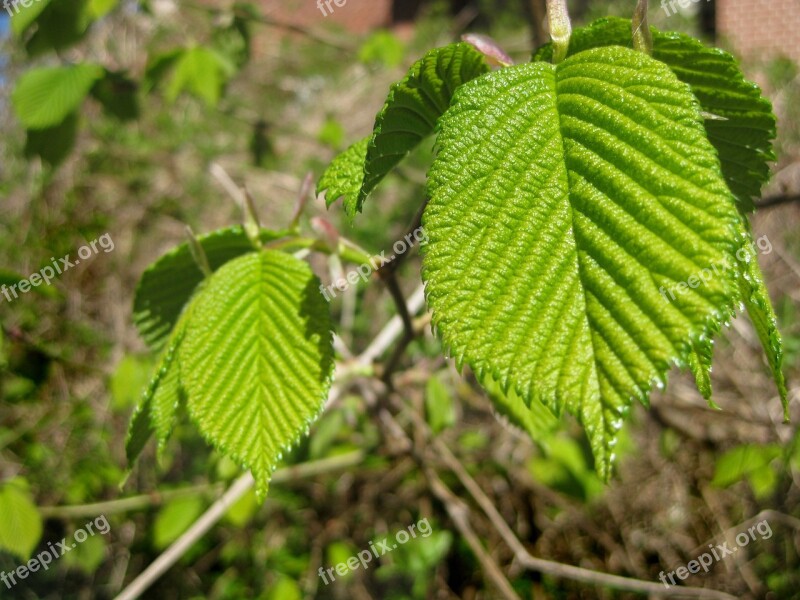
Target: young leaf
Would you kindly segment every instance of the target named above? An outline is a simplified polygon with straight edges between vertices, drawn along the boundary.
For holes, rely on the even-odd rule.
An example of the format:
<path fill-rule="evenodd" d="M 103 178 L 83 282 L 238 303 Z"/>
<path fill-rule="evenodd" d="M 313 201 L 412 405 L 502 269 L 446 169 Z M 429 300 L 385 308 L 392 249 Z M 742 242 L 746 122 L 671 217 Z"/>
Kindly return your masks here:
<path fill-rule="evenodd" d="M 365 199 L 386 174 L 426 137 L 433 133 L 438 119 L 445 112 L 456 89 L 462 84 L 490 71 L 483 55 L 470 45 L 462 42 L 435 49 L 414 64 L 404 79 L 392 86 L 384 107 L 377 115 L 372 136 L 367 150 L 361 187 L 357 195 L 346 194 L 344 200 L 345 211 L 351 216 L 361 211 Z"/>
<path fill-rule="evenodd" d="M 606 47 L 575 54 L 556 66 L 540 61 L 492 72 L 461 87 L 440 123 L 439 153 L 429 173 L 429 203 L 422 218 L 429 242 L 423 246 L 423 277 L 434 323 L 459 363 L 468 362 L 480 379 L 489 374 L 505 389 L 513 387 L 526 403 L 543 402 L 558 414 L 564 407 L 577 416 L 587 430 L 600 474 L 607 479 L 613 459 L 616 437 L 633 398 L 645 399 L 654 382 L 662 382 L 672 363 L 686 361 L 692 344 L 731 315 L 737 291 L 733 272 L 726 271 L 703 286 L 687 289 L 670 302 L 658 289 L 683 282 L 706 267 L 728 261 L 738 247 L 734 230 L 740 214 L 720 172 L 716 152 L 707 140 L 695 98 L 666 66 L 643 53 L 619 47 Z"/>
<path fill-rule="evenodd" d="M 654 58 L 668 65 L 680 80 L 690 85 L 704 112 L 720 117 L 706 120 L 705 126 L 708 137 L 718 152 L 723 174 L 730 189 L 738 199 L 742 212 L 753 211 L 752 198 L 760 196 L 762 186 L 769 178 L 769 161 L 775 160 L 772 144 L 776 134 L 775 127 L 776 122 L 770 101 L 762 96 L 760 88 L 745 78 L 734 57 L 720 49 L 707 47 L 694 38 L 675 32 L 663 32 L 651 27 Z M 616 45 L 632 48 L 631 21 L 619 18 L 604 18 L 573 32 L 570 42 L 569 54 L 575 54 L 591 48 Z M 552 47 L 548 43 L 535 53 L 534 60 L 549 60 L 552 55 Z"/>
<path fill-rule="evenodd" d="M 183 243 L 160 258 L 145 271 L 136 289 L 134 304 L 134 322 L 141 336 L 152 349 L 159 350 L 163 345 L 196 287 L 205 277 L 197 267 L 187 243 Z M 212 270 L 245 253 L 254 250 L 242 227 L 238 226 L 221 230 L 198 237 Z M 282 236 L 287 232 L 273 232 L 262 230 L 261 241 L 270 241 Z"/>
<path fill-rule="evenodd" d="M 307 264 L 287 254 L 270 250 L 244 255 L 225 264 L 208 280 L 203 292 L 192 302 L 192 314 L 180 351 L 181 381 L 186 391 L 188 412 L 205 437 L 215 446 L 252 471 L 257 483 L 257 494 L 264 496 L 273 470 L 282 456 L 317 417 L 326 399 L 333 371 L 332 333 L 327 303 L 319 290 L 320 283 Z"/>
<path fill-rule="evenodd" d="M 12 94 L 12 101 L 17 116 L 26 128 L 37 130 L 56 126 L 63 122 L 67 116 L 78 108 L 96 81 L 104 76 L 105 70 L 100 65 L 85 63 L 64 67 L 38 68 L 27 72 L 20 79 Z"/>
<path fill-rule="evenodd" d="M 340 198 L 344 198 L 345 202 L 358 196 L 361 185 L 368 144 L 371 138 L 365 138 L 353 144 L 335 158 L 326 169 L 319 181 L 316 190 L 318 195 L 325 192 L 326 206 L 330 206 Z"/>

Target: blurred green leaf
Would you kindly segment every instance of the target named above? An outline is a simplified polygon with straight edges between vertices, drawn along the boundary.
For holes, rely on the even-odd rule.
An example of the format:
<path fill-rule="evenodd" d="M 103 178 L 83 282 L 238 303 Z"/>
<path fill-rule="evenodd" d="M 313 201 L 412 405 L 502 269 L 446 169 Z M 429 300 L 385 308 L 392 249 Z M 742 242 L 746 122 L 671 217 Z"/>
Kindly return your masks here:
<path fill-rule="evenodd" d="M 426 387 L 425 402 L 427 420 L 433 432 L 437 434 L 455 424 L 456 420 L 455 408 L 451 392 L 436 374 L 428 380 Z"/>
<path fill-rule="evenodd" d="M 160 510 L 153 528 L 153 542 L 155 547 L 160 550 L 166 548 L 188 529 L 191 524 L 200 516 L 204 508 L 204 501 L 198 496 L 188 496 L 171 500 Z"/>
<path fill-rule="evenodd" d="M 78 543 L 64 558 L 66 565 L 77 568 L 88 574 L 94 573 L 102 563 L 105 557 L 106 551 L 106 541 L 102 535 L 97 534 L 87 538 L 84 542 Z"/>
<path fill-rule="evenodd" d="M 294 580 L 281 575 L 277 582 L 270 587 L 265 596 L 266 600 L 302 600 L 303 596 L 302 590 Z"/>
<path fill-rule="evenodd" d="M 359 61 L 366 64 L 377 64 L 386 68 L 393 68 L 398 66 L 402 63 L 405 53 L 403 43 L 394 34 L 389 31 L 382 30 L 374 33 L 366 40 L 359 50 L 358 57 Z"/>
<path fill-rule="evenodd" d="M 254 490 L 251 489 L 246 493 L 230 507 L 225 516 L 226 520 L 238 527 L 242 527 L 250 521 L 260 506 Z"/>
<path fill-rule="evenodd" d="M 92 96 L 102 105 L 106 113 L 122 121 L 132 120 L 139 117 L 138 84 L 132 79 L 121 73 L 107 71 L 102 79 L 96 82 L 91 91 Z"/>
<path fill-rule="evenodd" d="M 80 106 L 95 82 L 103 76 L 104 70 L 99 64 L 81 63 L 71 66 L 38 68 L 30 70 L 20 78 L 12 94 L 12 101 L 16 114 L 24 126 L 29 129 L 45 129 L 59 125 Z"/>
<path fill-rule="evenodd" d="M 773 445 L 761 446 L 746 444 L 733 448 L 718 459 L 715 470 L 712 485 L 719 487 L 727 487 L 744 479 L 748 480 L 757 496 L 762 497 L 772 492 L 777 479 L 773 470 L 772 462 L 782 455 L 782 450 L 779 446 Z"/>
<path fill-rule="evenodd" d="M 16 555 L 24 561 L 28 560 L 39 541 L 42 534 L 42 520 L 29 492 L 27 481 L 21 478 L 17 478 L 0 484 L 0 550 L 6 550 Z"/>
<path fill-rule="evenodd" d="M 127 354 L 119 363 L 111 378 L 110 384 L 112 401 L 111 405 L 114 410 L 123 410 L 136 405 L 141 396 L 141 392 L 149 382 L 153 363 L 150 359 Z"/>
<path fill-rule="evenodd" d="M 26 158 L 40 157 L 44 162 L 54 167 L 60 165 L 69 155 L 76 143 L 79 119 L 78 113 L 75 112 L 65 118 L 61 124 L 46 129 L 28 130 L 24 152 Z"/>
<path fill-rule="evenodd" d="M 19 36 L 32 24 L 33 24 L 46 7 L 50 4 L 52 0 L 38 0 L 27 7 L 20 6 L 16 7 L 20 10 L 11 16 L 11 26 L 14 33 Z"/>
<path fill-rule="evenodd" d="M 173 103 L 180 93 L 186 91 L 202 99 L 211 107 L 216 106 L 222 94 L 223 89 L 227 81 L 236 71 L 235 66 L 226 58 L 219 53 L 206 47 L 199 46 L 184 50 L 177 58 L 173 74 L 166 91 L 166 98 Z"/>

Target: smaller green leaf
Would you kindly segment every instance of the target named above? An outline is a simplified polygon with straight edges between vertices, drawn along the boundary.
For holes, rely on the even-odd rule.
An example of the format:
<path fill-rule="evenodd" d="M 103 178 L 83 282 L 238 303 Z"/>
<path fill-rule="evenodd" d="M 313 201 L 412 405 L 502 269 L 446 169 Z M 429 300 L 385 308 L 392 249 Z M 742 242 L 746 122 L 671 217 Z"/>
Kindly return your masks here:
<path fill-rule="evenodd" d="M 270 477 L 278 462 L 318 416 L 327 397 L 333 370 L 331 322 L 327 303 L 319 290 L 322 285 L 306 263 L 281 252 L 267 250 L 241 256 L 225 264 L 208 279 L 205 289 L 192 303 L 192 312 L 180 353 L 181 382 L 186 392 L 188 412 L 206 439 L 221 451 L 252 471 L 256 481 L 256 492 L 261 497 L 265 496 Z"/>
<path fill-rule="evenodd" d="M 43 129 L 59 125 L 74 111 L 78 108 L 96 81 L 104 75 L 104 69 L 100 65 L 85 63 L 64 67 L 37 68 L 27 72 L 21 77 L 12 94 L 12 101 L 16 114 L 24 126 L 29 129 Z"/>
<path fill-rule="evenodd" d="M 370 138 L 365 138 L 352 145 L 334 159 L 327 168 L 320 179 L 317 188 L 317 195 L 325 192 L 326 204 L 329 207 L 340 198 L 344 198 L 345 205 L 356 202 L 360 190 L 367 150 Z"/>
<path fill-rule="evenodd" d="M 160 550 L 167 547 L 189 528 L 201 514 L 205 506 L 203 500 L 198 496 L 188 496 L 174 499 L 170 501 L 160 510 L 155 522 L 153 532 L 153 542 L 155 547 Z"/>
<path fill-rule="evenodd" d="M 42 534 L 42 519 L 28 490 L 28 484 L 24 479 L 18 478 L 0 484 L 0 550 L 5 550 L 14 554 L 24 561 L 28 560 L 39 541 Z"/>
<path fill-rule="evenodd" d="M 392 86 L 384 107 L 376 117 L 373 133 L 367 150 L 363 180 L 358 196 L 354 200 L 345 195 L 345 209 L 351 217 L 362 210 L 363 202 L 375 187 L 409 152 L 434 131 L 439 118 L 448 108 L 453 95 L 461 85 L 490 71 L 484 56 L 471 45 L 461 42 L 432 50 L 413 65 L 404 79 Z"/>

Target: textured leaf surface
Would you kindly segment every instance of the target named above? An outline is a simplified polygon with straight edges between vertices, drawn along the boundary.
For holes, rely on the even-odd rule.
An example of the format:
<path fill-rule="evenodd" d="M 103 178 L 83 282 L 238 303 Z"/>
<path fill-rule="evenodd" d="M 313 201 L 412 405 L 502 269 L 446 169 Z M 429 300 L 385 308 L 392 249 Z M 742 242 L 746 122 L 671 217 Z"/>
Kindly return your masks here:
<path fill-rule="evenodd" d="M 377 115 L 372 136 L 368 146 L 363 172 L 363 182 L 357 195 L 345 195 L 344 205 L 347 212 L 351 216 L 360 211 L 367 196 L 389 171 L 426 137 L 433 133 L 438 119 L 447 109 L 453 94 L 459 86 L 489 71 L 489 67 L 482 54 L 467 43 L 458 43 L 433 50 L 413 65 L 405 78 L 392 86 L 384 107 Z"/>
<path fill-rule="evenodd" d="M 690 91 L 665 65 L 639 52 L 610 46 L 575 54 L 556 66 L 541 62 L 506 68 L 469 82 L 456 93 L 451 109 L 443 116 L 438 141 L 440 151 L 429 174 L 429 203 L 422 218 L 429 241 L 424 247 L 423 274 L 434 323 L 458 362 L 467 361 L 480 377 L 491 375 L 505 390 L 513 387 L 526 403 L 543 402 L 558 414 L 566 406 L 586 427 L 601 475 L 608 477 L 618 430 L 633 398 L 645 399 L 654 382 L 661 383 L 673 362 L 686 362 L 692 345 L 730 315 L 737 291 L 733 272 L 725 272 L 696 288 L 688 288 L 669 301 L 658 289 L 671 287 L 733 255 L 738 210 L 720 172 L 716 153 L 706 138 L 698 106 Z"/>
<path fill-rule="evenodd" d="M 331 323 L 327 303 L 319 291 L 320 283 L 305 263 L 289 255 L 273 251 L 243 255 L 222 266 L 208 281 L 207 286 L 192 304 L 192 315 L 180 352 L 181 376 L 186 392 L 189 413 L 205 437 L 214 445 L 251 470 L 256 480 L 258 495 L 265 495 L 271 474 L 282 455 L 305 432 L 321 410 L 329 388 L 333 367 Z"/>
<path fill-rule="evenodd" d="M 42 68 L 33 69 L 22 76 L 12 94 L 12 101 L 17 115 L 24 126 L 29 129 L 43 129 L 59 125 L 67 116 L 78 108 L 96 81 L 105 75 L 104 68 L 98 65 L 85 63 L 64 67 Z"/>
<path fill-rule="evenodd" d="M 326 206 L 330 206 L 340 198 L 351 199 L 357 198 L 362 183 L 364 164 L 366 159 L 367 147 L 371 138 L 365 138 L 352 145 L 334 159 L 327 168 L 320 179 L 317 188 L 317 194 L 326 193 Z"/>
<path fill-rule="evenodd" d="M 133 320 L 142 337 L 150 347 L 157 350 L 161 348 L 171 332 L 181 313 L 198 284 L 203 280 L 203 275 L 193 259 L 187 243 L 183 243 L 163 256 L 145 271 L 137 287 L 135 296 Z M 216 231 L 198 238 L 213 271 L 230 260 L 254 249 L 242 227 L 237 226 Z M 261 239 L 267 241 L 281 237 L 284 233 L 262 230 Z"/>
<path fill-rule="evenodd" d="M 42 532 L 42 522 L 38 511 L 28 491 L 26 481 L 19 479 L 14 479 L 0 485 L 0 550 L 5 550 L 14 554 L 24 561 L 28 559 L 40 540 Z"/>
<path fill-rule="evenodd" d="M 775 134 L 775 119 L 770 101 L 762 96 L 760 88 L 745 78 L 735 58 L 720 49 L 707 47 L 694 38 L 675 32 L 663 32 L 651 27 L 653 42 L 653 57 L 669 66 L 678 78 L 691 86 L 704 111 L 724 119 L 706 119 L 705 126 L 708 137 L 718 152 L 726 182 L 738 200 L 742 211 L 753 210 L 752 198 L 760 196 L 762 186 L 769 178 L 769 161 L 775 160 L 772 144 Z M 574 31 L 570 39 L 569 54 L 574 54 L 591 48 L 614 45 L 632 47 L 631 20 L 616 18 L 605 18 Z M 548 44 L 539 49 L 533 60 L 549 60 L 552 55 L 552 47 Z"/>
<path fill-rule="evenodd" d="M 713 339 L 709 336 L 705 339 L 696 341 L 688 357 L 688 365 L 695 379 L 698 390 L 711 408 L 720 409 L 712 400 L 712 384 L 710 375 L 712 367 L 713 355 Z"/>

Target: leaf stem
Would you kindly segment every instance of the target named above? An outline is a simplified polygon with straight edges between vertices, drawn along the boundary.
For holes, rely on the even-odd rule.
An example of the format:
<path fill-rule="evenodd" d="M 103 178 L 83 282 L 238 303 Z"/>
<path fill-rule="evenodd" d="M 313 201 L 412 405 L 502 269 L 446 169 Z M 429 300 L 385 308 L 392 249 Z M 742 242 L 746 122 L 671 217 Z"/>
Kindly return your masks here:
<path fill-rule="evenodd" d="M 653 47 L 653 42 L 651 33 L 648 22 L 648 0 L 638 0 L 632 21 L 632 36 L 633 46 L 635 50 L 651 55 Z"/>
<path fill-rule="evenodd" d="M 566 0 L 547 0 L 547 11 L 551 37 L 553 44 L 553 64 L 559 64 L 567 55 L 571 33 L 571 25 Z"/>

